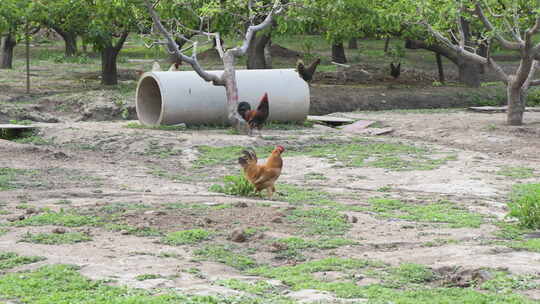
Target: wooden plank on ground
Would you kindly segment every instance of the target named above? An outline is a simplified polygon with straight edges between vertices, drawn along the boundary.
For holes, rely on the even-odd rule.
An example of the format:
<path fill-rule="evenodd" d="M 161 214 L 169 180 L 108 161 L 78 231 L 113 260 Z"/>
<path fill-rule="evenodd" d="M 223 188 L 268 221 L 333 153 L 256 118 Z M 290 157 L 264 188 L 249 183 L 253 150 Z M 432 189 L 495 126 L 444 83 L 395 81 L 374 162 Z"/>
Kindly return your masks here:
<path fill-rule="evenodd" d="M 506 112 L 507 108 L 506 106 L 501 107 L 487 106 L 483 106 L 481 107 L 469 107 L 468 109 L 475 112 L 490 113 L 501 113 Z M 540 112 L 540 107 L 526 107 L 524 112 Z"/>
<path fill-rule="evenodd" d="M 354 120 L 346 118 L 337 117 L 325 115 L 326 116 L 322 116 L 308 115 L 307 120 L 315 122 L 320 122 L 332 125 L 338 125 L 349 124 L 354 122 Z"/>

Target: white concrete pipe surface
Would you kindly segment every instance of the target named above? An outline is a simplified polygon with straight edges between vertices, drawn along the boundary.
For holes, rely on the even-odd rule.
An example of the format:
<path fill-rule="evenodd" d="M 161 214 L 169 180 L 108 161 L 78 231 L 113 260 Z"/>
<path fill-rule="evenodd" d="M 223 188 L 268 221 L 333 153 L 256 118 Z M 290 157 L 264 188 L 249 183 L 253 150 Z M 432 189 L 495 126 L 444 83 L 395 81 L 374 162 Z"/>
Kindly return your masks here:
<path fill-rule="evenodd" d="M 228 124 L 225 87 L 215 86 L 199 77 L 194 71 L 148 72 L 142 75 L 138 83 L 136 98 L 136 108 L 139 121 L 145 125 L 169 125 L 183 123 L 190 125 L 211 124 Z M 252 108 L 256 108 L 265 92 L 268 92 L 270 113 L 269 120 L 286 122 L 291 121 L 302 121 L 306 119 L 309 109 L 310 98 L 308 84 L 292 69 L 267 69 L 265 70 L 237 70 L 236 74 L 239 94 L 239 101 L 246 101 L 250 103 Z M 222 71 L 208 71 L 221 76 Z"/>

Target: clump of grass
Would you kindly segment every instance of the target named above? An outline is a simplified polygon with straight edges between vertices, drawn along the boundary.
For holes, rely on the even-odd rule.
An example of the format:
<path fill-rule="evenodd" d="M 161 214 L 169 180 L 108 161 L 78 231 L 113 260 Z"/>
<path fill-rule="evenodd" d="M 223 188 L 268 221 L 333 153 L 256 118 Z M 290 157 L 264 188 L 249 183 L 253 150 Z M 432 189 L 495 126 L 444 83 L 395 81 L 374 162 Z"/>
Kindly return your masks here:
<path fill-rule="evenodd" d="M 330 193 L 319 190 L 312 188 L 301 187 L 293 185 L 287 184 L 280 184 L 278 198 L 282 200 L 286 201 L 292 204 L 304 204 L 322 206 L 331 206 L 338 207 L 338 203 L 332 200 L 333 197 Z"/>
<path fill-rule="evenodd" d="M 23 176 L 27 176 L 35 174 L 35 171 L 29 170 L 1 167 L 0 168 L 0 191 L 3 191 L 18 188 L 17 181 Z"/>
<path fill-rule="evenodd" d="M 532 229 L 540 229 L 540 184 L 522 184 L 514 186 L 511 195 L 511 201 L 508 205 L 510 210 L 508 216 L 518 219 L 521 226 Z"/>
<path fill-rule="evenodd" d="M 14 226 L 32 226 L 55 225 L 70 227 L 91 226 L 96 226 L 102 224 L 103 222 L 101 218 L 94 216 L 79 215 L 71 212 L 67 212 L 63 211 L 57 212 L 53 212 L 51 211 L 36 215 L 13 223 Z"/>
<path fill-rule="evenodd" d="M 155 293 L 140 289 L 136 289 L 120 286 L 111 286 L 103 281 L 93 281 L 81 275 L 76 266 L 66 265 L 48 265 L 33 271 L 27 272 L 11 273 L 0 277 L 0 296 L 4 299 L 13 299 L 17 302 L 30 304 L 49 303 L 59 303 L 82 304 L 88 303 L 99 304 L 117 303 L 119 304 L 136 303 L 159 304 L 175 304 L 179 303 L 202 304 L 233 303 L 243 303 L 234 299 L 209 296 L 188 296 L 172 292 L 165 292 Z"/>
<path fill-rule="evenodd" d="M 33 234 L 29 233 L 25 234 L 21 240 L 23 242 L 27 242 L 31 243 L 52 245 L 63 244 L 72 244 L 82 242 L 90 241 L 93 239 L 86 234 L 78 232 L 67 232 L 62 234 L 52 233 L 43 233 Z"/>
<path fill-rule="evenodd" d="M 223 178 L 224 183 L 223 187 L 222 185 L 215 184 L 210 187 L 209 190 L 215 192 L 223 193 L 231 195 L 246 196 L 256 196 L 259 194 L 254 190 L 256 190 L 254 186 L 246 179 L 244 175 L 240 174 L 241 175 L 230 175 Z"/>
<path fill-rule="evenodd" d="M 436 277 L 434 272 L 430 269 L 423 265 L 416 264 L 412 263 L 405 263 L 393 268 L 388 269 L 389 275 L 384 279 L 385 285 L 390 286 L 394 288 L 399 288 L 407 284 L 423 284 L 430 281 L 434 280 Z"/>
<path fill-rule="evenodd" d="M 477 228 L 483 223 L 483 217 L 479 214 L 473 213 L 455 204 L 448 201 L 441 201 L 429 204 L 417 204 L 405 203 L 395 199 L 377 198 L 373 198 L 368 201 L 372 204 L 369 210 L 376 213 L 380 216 L 390 218 L 397 218 L 406 220 L 419 222 L 446 223 L 452 228 L 468 227 Z"/>
<path fill-rule="evenodd" d="M 306 240 L 302 238 L 296 237 L 285 238 L 276 240 L 277 243 L 281 243 L 285 245 L 285 249 L 278 252 L 278 258 L 285 258 L 299 260 L 306 260 L 302 253 L 304 250 L 309 249 L 313 250 L 320 249 L 320 250 L 331 249 L 337 248 L 343 246 L 356 244 L 356 242 L 354 241 L 342 238 L 327 238 L 315 240 Z"/>
<path fill-rule="evenodd" d="M 292 290 L 311 289 L 323 290 L 336 293 L 337 297 L 350 298 L 359 297 L 363 295 L 363 288 L 350 281 L 326 282 L 316 278 L 313 274 L 317 272 L 336 271 L 343 272 L 352 271 L 360 269 L 365 269 L 369 267 L 382 267 L 383 264 L 366 260 L 336 258 L 332 257 L 326 259 L 311 261 L 293 266 L 287 266 L 275 267 L 263 266 L 249 270 L 248 273 L 274 279 L 278 279 L 286 285 L 290 286 Z"/>
<path fill-rule="evenodd" d="M 190 229 L 192 230 L 187 230 L 172 232 L 167 234 L 162 240 L 162 242 L 171 245 L 176 245 L 195 244 L 205 240 L 208 240 L 213 233 L 204 229 Z"/>
<path fill-rule="evenodd" d="M 276 287 L 272 285 L 265 281 L 258 281 L 251 283 L 246 282 L 236 279 L 228 279 L 226 280 L 221 280 L 217 281 L 217 284 L 236 290 L 243 291 L 251 294 L 260 295 L 267 295 L 276 292 Z"/>
<path fill-rule="evenodd" d="M 252 258 L 239 254 L 235 253 L 230 246 L 214 245 L 208 245 L 194 252 L 197 256 L 214 261 L 219 262 L 240 270 L 244 270 L 252 268 L 257 266 L 256 262 Z"/>
<path fill-rule="evenodd" d="M 457 159 L 455 155 L 448 155 L 438 158 L 433 158 L 429 156 L 430 151 L 425 148 L 397 143 L 370 142 L 362 140 L 352 143 L 335 143 L 315 145 L 302 147 L 302 152 L 298 151 L 290 151 L 288 155 L 306 154 L 313 157 L 318 157 L 340 162 L 345 166 L 360 167 L 364 166 L 371 167 L 384 168 L 397 171 L 418 170 L 430 170 L 435 169 L 444 164 L 448 161 Z"/>
<path fill-rule="evenodd" d="M 525 290 L 536 289 L 540 287 L 540 283 L 538 282 L 539 276 L 530 274 L 528 275 L 511 275 L 510 273 L 502 271 L 498 271 L 494 273 L 494 278 L 487 281 L 479 285 L 479 289 L 500 293 L 513 293 L 517 290 Z"/>
<path fill-rule="evenodd" d="M 5 228 L 0 228 L 0 236 L 1 236 L 7 233 L 8 231 L 9 233 L 9 229 Z"/>
<path fill-rule="evenodd" d="M 125 233 L 130 235 L 134 235 L 142 237 L 161 236 L 164 234 L 159 230 L 155 228 L 149 227 L 136 227 L 126 224 L 113 223 L 109 223 L 104 226 L 104 228 L 113 231 L 122 231 L 122 233 Z"/>
<path fill-rule="evenodd" d="M 524 179 L 534 177 L 534 169 L 530 168 L 522 167 L 504 167 L 495 173 L 498 175 L 506 176 L 515 179 Z"/>
<path fill-rule="evenodd" d="M 156 279 L 163 278 L 163 276 L 159 274 L 142 274 L 135 277 L 135 279 L 139 281 L 143 281 L 152 279 Z"/>
<path fill-rule="evenodd" d="M 130 122 L 125 125 L 126 128 L 139 129 L 161 130 L 166 131 L 182 131 L 186 130 L 186 126 L 184 124 L 180 125 L 169 125 L 149 126 L 143 125 L 137 122 Z"/>
<path fill-rule="evenodd" d="M 344 217 L 344 216 L 337 211 L 329 208 L 315 207 L 315 208 L 300 210 L 293 210 L 291 215 L 286 218 L 292 222 L 299 222 L 300 227 L 301 227 L 306 235 L 319 235 L 330 236 L 343 235 L 351 226 Z"/>
<path fill-rule="evenodd" d="M 0 270 L 4 270 L 9 269 L 16 267 L 20 265 L 29 264 L 44 260 L 46 259 L 42 257 L 32 256 L 21 256 L 15 253 L 11 252 L 0 252 Z M 0 294 L 1 296 L 1 292 L 0 290 Z"/>

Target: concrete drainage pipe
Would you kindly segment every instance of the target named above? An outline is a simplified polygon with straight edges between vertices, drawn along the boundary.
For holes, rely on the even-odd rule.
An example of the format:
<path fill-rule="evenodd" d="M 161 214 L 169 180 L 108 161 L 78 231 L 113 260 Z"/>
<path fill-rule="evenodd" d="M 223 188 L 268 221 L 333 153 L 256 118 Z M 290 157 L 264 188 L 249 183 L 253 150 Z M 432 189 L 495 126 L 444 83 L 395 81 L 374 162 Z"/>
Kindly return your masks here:
<path fill-rule="evenodd" d="M 225 87 L 215 86 L 203 80 L 193 71 L 166 72 L 148 72 L 142 75 L 138 83 L 136 95 L 136 109 L 139 120 L 142 124 L 152 126 L 185 123 L 189 125 L 214 124 L 228 124 Z M 267 70 L 237 70 L 236 74 L 240 101 L 247 101 L 255 109 L 264 93 L 268 91 L 270 112 L 269 120 L 286 122 L 299 121 L 305 120 L 308 114 L 310 98 L 308 84 L 292 69 L 271 69 Z M 220 75 L 223 71 L 209 71 Z"/>

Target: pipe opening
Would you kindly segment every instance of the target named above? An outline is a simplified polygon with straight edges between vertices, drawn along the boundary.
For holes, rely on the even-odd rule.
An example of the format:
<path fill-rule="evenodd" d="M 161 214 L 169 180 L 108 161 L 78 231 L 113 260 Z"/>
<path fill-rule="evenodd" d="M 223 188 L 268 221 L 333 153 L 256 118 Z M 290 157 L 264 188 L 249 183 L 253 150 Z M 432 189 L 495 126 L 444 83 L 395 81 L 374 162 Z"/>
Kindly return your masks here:
<path fill-rule="evenodd" d="M 138 117 L 141 122 L 146 125 L 158 125 L 161 123 L 160 118 L 162 110 L 162 98 L 160 88 L 158 82 L 152 77 L 144 77 L 139 85 L 137 93 L 137 97 L 136 108 Z"/>

